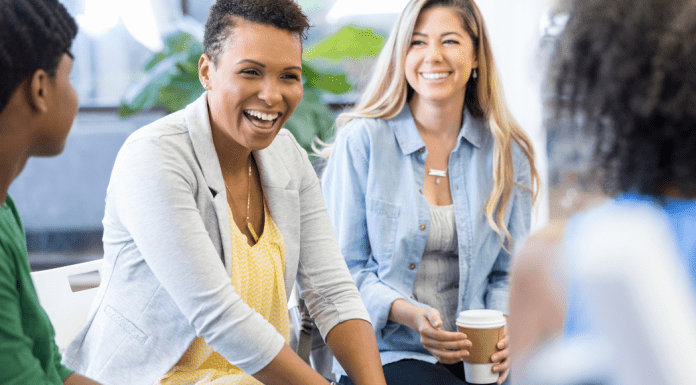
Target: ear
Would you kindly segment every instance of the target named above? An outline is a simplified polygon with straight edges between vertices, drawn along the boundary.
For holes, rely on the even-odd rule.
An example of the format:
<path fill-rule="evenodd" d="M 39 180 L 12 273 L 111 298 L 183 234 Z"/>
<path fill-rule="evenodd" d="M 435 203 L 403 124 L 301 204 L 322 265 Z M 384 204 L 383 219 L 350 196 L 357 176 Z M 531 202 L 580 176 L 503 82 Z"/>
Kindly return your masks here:
<path fill-rule="evenodd" d="M 199 60 L 198 65 L 199 80 L 201 84 L 205 90 L 210 90 L 210 84 L 211 66 L 214 65 L 208 55 L 204 53 L 201 56 Z"/>
<path fill-rule="evenodd" d="M 42 113 L 48 112 L 49 106 L 48 100 L 49 96 L 49 84 L 52 80 L 50 76 L 42 69 L 35 71 L 28 81 L 28 90 L 29 88 L 28 99 L 29 103 L 33 110 Z"/>

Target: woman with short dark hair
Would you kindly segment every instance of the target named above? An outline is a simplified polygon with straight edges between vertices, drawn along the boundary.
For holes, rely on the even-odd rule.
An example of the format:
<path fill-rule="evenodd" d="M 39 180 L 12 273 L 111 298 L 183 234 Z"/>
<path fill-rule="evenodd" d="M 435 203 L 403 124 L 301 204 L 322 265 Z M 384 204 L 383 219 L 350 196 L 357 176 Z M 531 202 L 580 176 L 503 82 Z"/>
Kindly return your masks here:
<path fill-rule="evenodd" d="M 306 154 L 287 130 L 281 130 L 302 99 L 302 39 L 309 25 L 299 6 L 293 0 L 218 0 L 212 8 L 205 30 L 204 53 L 199 60 L 199 78 L 207 92 L 189 106 L 135 132 L 125 143 L 116 160 L 108 190 L 104 220 L 105 272 L 94 313 L 65 354 L 66 362 L 107 383 L 144 384 L 329 384 L 290 349 L 287 299 L 295 281 L 322 335 L 357 384 L 384 384 L 374 335 L 367 313 L 339 251 L 320 192 L 318 180 Z"/>

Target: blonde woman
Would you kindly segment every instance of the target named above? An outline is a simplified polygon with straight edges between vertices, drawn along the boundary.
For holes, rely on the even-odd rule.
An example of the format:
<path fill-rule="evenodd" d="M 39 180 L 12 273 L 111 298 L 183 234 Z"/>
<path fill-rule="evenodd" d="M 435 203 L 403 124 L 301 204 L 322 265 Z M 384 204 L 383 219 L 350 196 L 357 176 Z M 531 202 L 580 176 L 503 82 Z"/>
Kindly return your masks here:
<path fill-rule="evenodd" d="M 463 333 L 456 332 L 455 321 L 458 311 L 480 308 L 497 309 L 507 314 L 510 250 L 528 231 L 538 180 L 531 143 L 509 112 L 503 100 L 486 28 L 477 5 L 471 0 L 411 0 L 402 13 L 379 58 L 374 75 L 355 110 L 338 116 L 339 130 L 323 176 L 322 189 L 343 255 L 365 302 L 377 335 L 382 363 L 388 384 L 465 384 L 461 362 L 471 344 Z M 491 359 L 496 363 L 492 370 L 500 375 L 498 383 L 504 383 L 509 372 L 507 337 Z M 334 366 L 342 384 L 352 384 L 338 365 Z"/>

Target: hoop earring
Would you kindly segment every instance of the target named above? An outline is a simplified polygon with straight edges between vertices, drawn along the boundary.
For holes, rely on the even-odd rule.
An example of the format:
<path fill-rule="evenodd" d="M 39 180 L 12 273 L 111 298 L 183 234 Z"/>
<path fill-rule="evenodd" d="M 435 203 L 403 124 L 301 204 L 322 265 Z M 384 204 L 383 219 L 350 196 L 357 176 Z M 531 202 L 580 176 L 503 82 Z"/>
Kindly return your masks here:
<path fill-rule="evenodd" d="M 478 72 L 476 68 L 475 67 L 472 71 L 472 77 L 473 79 L 477 79 L 478 77 Z"/>

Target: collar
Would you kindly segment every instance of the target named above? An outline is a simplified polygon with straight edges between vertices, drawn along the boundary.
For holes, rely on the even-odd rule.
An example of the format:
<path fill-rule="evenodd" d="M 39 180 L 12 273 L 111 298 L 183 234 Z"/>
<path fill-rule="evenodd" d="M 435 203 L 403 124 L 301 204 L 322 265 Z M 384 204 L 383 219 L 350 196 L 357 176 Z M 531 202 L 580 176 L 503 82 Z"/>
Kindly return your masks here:
<path fill-rule="evenodd" d="M 400 147 L 404 155 L 408 155 L 426 146 L 417 129 L 409 104 L 406 102 L 401 111 L 394 117 L 386 121 L 393 130 Z M 459 132 L 455 149 L 456 151 L 463 139 L 467 141 L 477 148 L 480 148 L 485 135 L 489 133 L 487 126 L 482 119 L 474 118 L 466 107 L 462 113 L 462 126 Z"/>
<path fill-rule="evenodd" d="M 196 157 L 199 163 L 204 177 L 209 188 L 217 193 L 225 190 L 225 185 L 216 151 L 215 150 L 212 136 L 207 99 L 207 92 L 204 92 L 200 97 L 186 107 L 185 112 L 185 118 L 187 127 Z"/>

